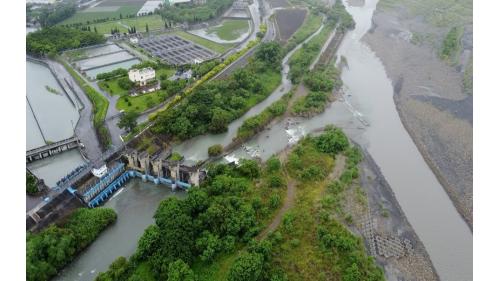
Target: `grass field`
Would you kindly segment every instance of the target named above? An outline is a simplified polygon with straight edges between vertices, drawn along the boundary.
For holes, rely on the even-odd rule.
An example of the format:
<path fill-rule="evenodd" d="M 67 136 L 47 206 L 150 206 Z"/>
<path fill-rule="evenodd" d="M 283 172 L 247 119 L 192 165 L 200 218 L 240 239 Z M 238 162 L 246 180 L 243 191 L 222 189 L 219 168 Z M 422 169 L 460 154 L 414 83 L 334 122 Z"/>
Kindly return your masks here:
<path fill-rule="evenodd" d="M 172 33 L 180 37 L 198 44 L 205 47 L 218 53 L 223 53 L 228 50 L 234 46 L 234 44 L 220 44 L 203 38 L 183 31 L 176 31 Z"/>
<path fill-rule="evenodd" d="M 214 33 L 220 38 L 224 40 L 234 40 L 238 38 L 249 30 L 249 22 L 246 20 L 229 19 L 223 21 L 221 25 L 216 26 L 208 28 L 207 33 L 211 34 Z"/>
<path fill-rule="evenodd" d="M 60 23 L 61 25 L 72 24 L 76 24 L 80 23 L 84 25 L 92 24 L 96 20 L 104 20 L 106 19 L 111 20 L 115 19 L 120 19 L 120 13 L 124 19 L 125 18 L 130 15 L 134 15 L 138 12 L 142 5 L 128 5 L 126 6 L 122 6 L 115 10 L 109 9 L 105 9 L 111 7 L 97 7 L 86 9 L 82 11 L 79 11 L 74 15 Z"/>
<path fill-rule="evenodd" d="M 91 24 L 89 25 L 92 31 L 96 28 L 98 33 L 103 34 L 110 34 L 112 29 L 117 28 L 121 32 L 127 32 L 129 27 L 135 27 L 138 32 L 146 32 L 146 25 L 148 25 L 150 31 L 157 30 L 164 28 L 164 22 L 159 15 L 149 15 L 151 16 L 146 16 L 127 19 L 117 20 L 113 21 L 109 21 L 101 23 Z"/>

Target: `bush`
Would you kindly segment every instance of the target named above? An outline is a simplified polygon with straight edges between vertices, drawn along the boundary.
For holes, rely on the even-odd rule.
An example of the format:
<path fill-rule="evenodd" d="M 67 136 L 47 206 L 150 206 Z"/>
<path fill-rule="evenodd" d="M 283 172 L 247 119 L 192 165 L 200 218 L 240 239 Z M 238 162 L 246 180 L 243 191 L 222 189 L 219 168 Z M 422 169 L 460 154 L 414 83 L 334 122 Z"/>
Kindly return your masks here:
<path fill-rule="evenodd" d="M 119 79 L 118 79 L 117 83 L 119 87 L 123 89 L 124 90 L 130 90 L 134 85 L 135 84 L 131 81 L 130 81 L 128 77 L 123 77 Z"/>
<path fill-rule="evenodd" d="M 33 195 L 37 193 L 38 193 L 37 182 L 37 178 L 30 174 L 31 173 L 26 172 L 26 191 L 29 195 Z"/>
<path fill-rule="evenodd" d="M 228 281 L 258 281 L 261 274 L 264 261 L 262 254 L 246 252 L 239 256 L 231 267 L 229 274 Z"/>
<path fill-rule="evenodd" d="M 210 146 L 208 149 L 208 155 L 211 157 L 213 157 L 221 155 L 223 151 L 223 148 L 221 144 L 217 144 Z"/>
<path fill-rule="evenodd" d="M 96 77 L 97 80 L 108 80 L 112 78 L 117 77 L 125 76 L 129 73 L 128 72 L 126 69 L 122 68 L 119 68 L 112 71 L 104 73 L 97 74 Z"/>

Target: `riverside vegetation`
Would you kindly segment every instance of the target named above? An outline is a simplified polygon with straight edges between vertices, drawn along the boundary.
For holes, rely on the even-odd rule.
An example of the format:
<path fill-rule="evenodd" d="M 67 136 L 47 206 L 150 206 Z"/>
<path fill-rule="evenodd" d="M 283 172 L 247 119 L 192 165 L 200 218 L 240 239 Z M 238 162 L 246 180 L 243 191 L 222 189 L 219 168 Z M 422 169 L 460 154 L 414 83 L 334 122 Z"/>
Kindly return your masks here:
<path fill-rule="evenodd" d="M 361 158 L 359 151 L 351 146 L 346 136 L 339 129 L 329 128 L 318 137 L 308 136 L 297 145 L 290 154 L 287 162 L 282 163 L 280 157 L 272 156 L 261 169 L 258 161 L 241 159 L 239 165 L 213 164 L 208 168 L 208 178 L 199 188 L 191 189 L 186 199 L 168 198 L 161 202 L 154 216 L 155 223 L 146 229 L 139 241 L 136 251 L 129 259 L 120 257 L 112 263 L 107 271 L 99 274 L 96 281 L 133 280 L 228 280 L 232 281 L 297 280 L 366 280 L 375 281 L 384 280 L 383 273 L 365 253 L 363 243 L 340 223 L 328 215 L 334 195 L 328 191 L 349 185 L 358 175 L 357 165 Z M 282 204 L 286 187 L 292 181 L 298 181 L 298 195 L 292 208 L 285 215 L 278 229 L 262 240 L 254 239 L 272 219 Z M 328 176 L 340 154 L 348 158 L 344 172 L 337 183 L 331 182 Z M 328 194 L 327 201 L 321 199 L 324 192 Z"/>
<path fill-rule="evenodd" d="M 202 84 L 198 83 L 192 92 L 175 107 L 159 113 L 155 124 L 152 128 L 152 132 L 163 134 L 176 139 L 184 140 L 207 132 L 214 133 L 220 133 L 226 131 L 229 123 L 239 117 L 250 108 L 267 97 L 280 83 L 280 64 L 283 53 L 280 46 L 275 42 L 261 44 L 256 51 L 255 56 L 244 68 L 237 70 L 226 79 L 209 81 Z"/>
<path fill-rule="evenodd" d="M 61 226 L 52 225 L 38 233 L 27 233 L 26 244 L 26 266 L 27 280 L 32 281 L 44 281 L 49 280 L 59 272 L 64 266 L 70 262 L 84 249 L 94 241 L 97 237 L 105 228 L 116 220 L 116 214 L 112 209 L 104 208 L 86 209 L 88 208 L 80 208 L 73 212 L 64 224 Z"/>

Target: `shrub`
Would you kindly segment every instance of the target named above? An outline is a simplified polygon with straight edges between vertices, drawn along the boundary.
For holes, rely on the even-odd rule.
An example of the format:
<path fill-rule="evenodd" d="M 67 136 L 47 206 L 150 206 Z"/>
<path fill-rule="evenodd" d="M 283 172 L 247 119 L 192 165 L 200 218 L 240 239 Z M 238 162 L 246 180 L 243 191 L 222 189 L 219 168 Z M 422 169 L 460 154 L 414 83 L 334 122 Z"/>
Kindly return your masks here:
<path fill-rule="evenodd" d="M 37 180 L 34 176 L 27 172 L 26 173 L 26 192 L 31 195 L 33 195 L 37 193 L 38 191 L 37 184 Z"/>
<path fill-rule="evenodd" d="M 223 148 L 221 144 L 217 144 L 210 146 L 208 149 L 208 155 L 211 157 L 213 157 L 221 155 L 223 151 Z"/>

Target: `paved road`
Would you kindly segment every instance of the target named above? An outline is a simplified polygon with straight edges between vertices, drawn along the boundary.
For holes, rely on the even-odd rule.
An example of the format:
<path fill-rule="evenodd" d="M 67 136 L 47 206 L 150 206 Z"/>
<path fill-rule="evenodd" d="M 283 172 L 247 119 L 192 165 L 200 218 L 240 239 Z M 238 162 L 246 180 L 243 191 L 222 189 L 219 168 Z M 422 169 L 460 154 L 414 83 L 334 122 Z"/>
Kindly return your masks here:
<path fill-rule="evenodd" d="M 68 71 L 66 70 L 64 66 L 57 62 L 50 60 L 46 60 L 48 66 L 52 69 L 55 74 L 57 79 L 62 83 L 68 82 L 68 84 L 81 103 L 83 107 L 80 111 L 80 117 L 75 129 L 75 134 L 85 146 L 84 151 L 87 158 L 91 160 L 98 159 L 102 153 L 96 133 L 94 129 L 92 120 L 93 114 L 92 112 L 93 106 L 91 101 L 79 86 Z"/>

